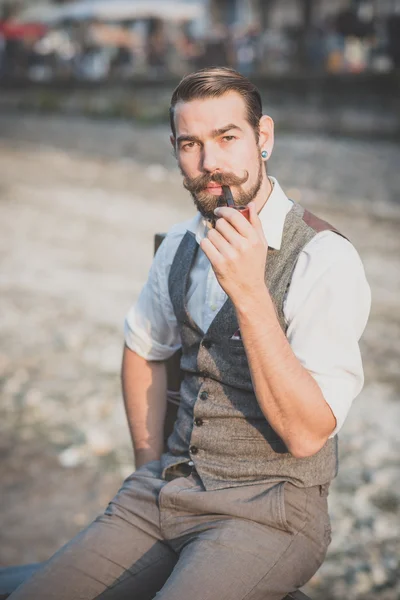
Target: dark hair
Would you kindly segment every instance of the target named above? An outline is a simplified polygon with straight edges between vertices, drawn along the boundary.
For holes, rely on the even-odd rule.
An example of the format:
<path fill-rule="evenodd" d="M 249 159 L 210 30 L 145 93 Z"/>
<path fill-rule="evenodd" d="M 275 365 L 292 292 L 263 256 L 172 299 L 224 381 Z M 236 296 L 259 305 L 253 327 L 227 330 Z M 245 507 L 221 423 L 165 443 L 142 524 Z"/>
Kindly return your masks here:
<path fill-rule="evenodd" d="M 233 69 L 224 67 L 213 67 L 202 69 L 189 74 L 183 78 L 172 94 L 171 103 L 169 111 L 171 130 L 175 138 L 176 133 L 174 119 L 174 109 L 176 104 L 180 101 L 187 102 L 196 99 L 214 98 L 219 97 L 230 91 L 235 91 L 243 97 L 247 108 L 247 119 L 249 123 L 254 129 L 257 140 L 259 135 L 259 122 L 262 115 L 262 103 L 260 94 L 256 86 L 249 81 L 246 77 Z"/>

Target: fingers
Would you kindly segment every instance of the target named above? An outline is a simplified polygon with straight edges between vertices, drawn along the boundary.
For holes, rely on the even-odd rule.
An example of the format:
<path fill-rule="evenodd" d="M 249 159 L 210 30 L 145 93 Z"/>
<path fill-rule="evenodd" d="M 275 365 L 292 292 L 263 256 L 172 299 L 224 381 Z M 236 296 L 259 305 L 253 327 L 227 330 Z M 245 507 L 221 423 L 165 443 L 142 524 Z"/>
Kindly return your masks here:
<path fill-rule="evenodd" d="M 238 239 L 244 239 L 238 232 L 227 220 L 223 218 L 216 219 L 215 230 L 217 231 L 231 244 L 235 244 Z"/>
<path fill-rule="evenodd" d="M 240 243 L 240 235 L 228 224 L 226 225 L 232 230 L 233 234 L 232 236 L 233 240 L 232 242 L 221 233 L 215 229 L 211 229 L 208 231 L 207 238 L 219 252 L 221 254 L 227 258 L 234 260 L 237 258 L 236 253 L 235 247 L 239 247 Z"/>
<path fill-rule="evenodd" d="M 222 258 L 221 253 L 217 250 L 213 244 L 208 238 L 204 238 L 200 243 L 200 247 L 206 255 L 212 265 L 216 269 L 220 263 Z"/>
<path fill-rule="evenodd" d="M 261 221 L 257 213 L 256 205 L 253 201 L 248 204 L 250 215 L 250 222 L 238 211 L 232 208 L 226 207 L 218 207 L 214 212 L 219 218 L 216 223 L 216 229 L 221 232 L 226 239 L 232 243 L 236 241 L 236 245 L 240 246 L 237 236 L 238 233 L 252 243 L 261 240 L 264 246 L 268 247 L 265 237 Z"/>
<path fill-rule="evenodd" d="M 233 208 L 227 207 L 217 207 L 214 212 L 216 216 L 221 217 L 229 223 L 239 233 L 244 236 L 248 238 L 252 236 L 253 232 L 253 227 L 242 214 L 238 211 Z"/>

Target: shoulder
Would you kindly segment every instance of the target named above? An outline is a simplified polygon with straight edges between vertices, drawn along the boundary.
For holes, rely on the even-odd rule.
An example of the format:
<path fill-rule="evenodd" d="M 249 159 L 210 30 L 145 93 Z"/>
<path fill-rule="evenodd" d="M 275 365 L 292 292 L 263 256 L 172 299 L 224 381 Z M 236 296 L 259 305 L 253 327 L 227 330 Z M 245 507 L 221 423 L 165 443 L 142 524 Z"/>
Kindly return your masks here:
<path fill-rule="evenodd" d="M 167 232 L 166 237 L 170 243 L 179 242 L 183 237 L 187 231 L 193 232 L 195 234 L 199 225 L 201 218 L 200 214 L 197 212 L 195 216 L 182 222 L 173 225 Z"/>
<path fill-rule="evenodd" d="M 370 289 L 362 261 L 355 247 L 345 238 L 331 231 L 324 231 L 315 235 L 304 247 L 300 253 L 293 273 L 291 287 L 291 300 L 296 299 L 296 303 L 306 301 L 314 289 L 325 301 L 333 296 L 347 298 L 351 295 L 360 299 L 362 298 L 366 305 L 370 303 Z"/>
<path fill-rule="evenodd" d="M 363 269 L 362 261 L 356 249 L 350 241 L 337 233 L 327 230 L 316 234 L 303 248 L 300 254 L 307 259 L 307 264 L 308 268 L 312 267 L 316 269 L 320 272 L 324 272 L 337 265 L 346 264 L 349 269 Z"/>
<path fill-rule="evenodd" d="M 355 247 L 346 239 L 331 231 L 324 231 L 317 234 L 306 245 L 300 253 L 293 273 L 291 283 L 284 306 L 284 312 L 286 320 L 290 325 L 295 319 L 307 317 L 310 323 L 319 323 L 318 319 L 322 317 L 331 323 L 331 327 L 341 329 L 338 324 L 338 320 L 342 323 L 348 323 L 350 318 L 356 331 L 361 335 L 370 311 L 371 303 L 371 290 L 367 280 L 362 261 Z"/>
<path fill-rule="evenodd" d="M 194 217 L 185 221 L 173 225 L 168 231 L 156 255 L 158 259 L 163 261 L 166 267 L 171 266 L 173 260 L 177 250 L 183 238 L 188 231 L 196 235 L 196 233 L 201 223 L 201 217 L 198 212 Z"/>

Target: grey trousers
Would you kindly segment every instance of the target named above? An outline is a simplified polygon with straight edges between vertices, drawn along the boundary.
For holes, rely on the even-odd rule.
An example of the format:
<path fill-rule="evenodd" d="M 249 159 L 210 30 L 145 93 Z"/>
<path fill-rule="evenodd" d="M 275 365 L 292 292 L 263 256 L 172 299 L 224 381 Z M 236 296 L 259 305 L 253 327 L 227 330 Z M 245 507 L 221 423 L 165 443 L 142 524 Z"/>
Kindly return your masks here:
<path fill-rule="evenodd" d="M 59 551 L 9 597 L 13 600 L 152 600 L 280 600 L 288 593 L 305 584 L 321 565 L 330 541 L 330 530 L 326 493 L 322 487 L 299 488 L 287 482 L 250 485 L 207 492 L 195 471 L 186 477 L 178 477 L 168 482 L 160 478 L 160 462 L 154 461 L 142 467 L 125 480 L 122 487 L 102 515 Z"/>

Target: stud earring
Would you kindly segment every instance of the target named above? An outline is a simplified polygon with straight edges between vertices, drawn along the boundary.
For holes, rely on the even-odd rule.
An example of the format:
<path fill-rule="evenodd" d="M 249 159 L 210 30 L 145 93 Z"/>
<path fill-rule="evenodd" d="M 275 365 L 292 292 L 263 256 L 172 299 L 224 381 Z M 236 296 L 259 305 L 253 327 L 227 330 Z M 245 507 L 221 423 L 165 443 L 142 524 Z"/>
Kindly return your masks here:
<path fill-rule="evenodd" d="M 265 150 L 264 149 L 261 153 L 262 159 L 266 159 L 268 156 L 268 152 Z"/>

